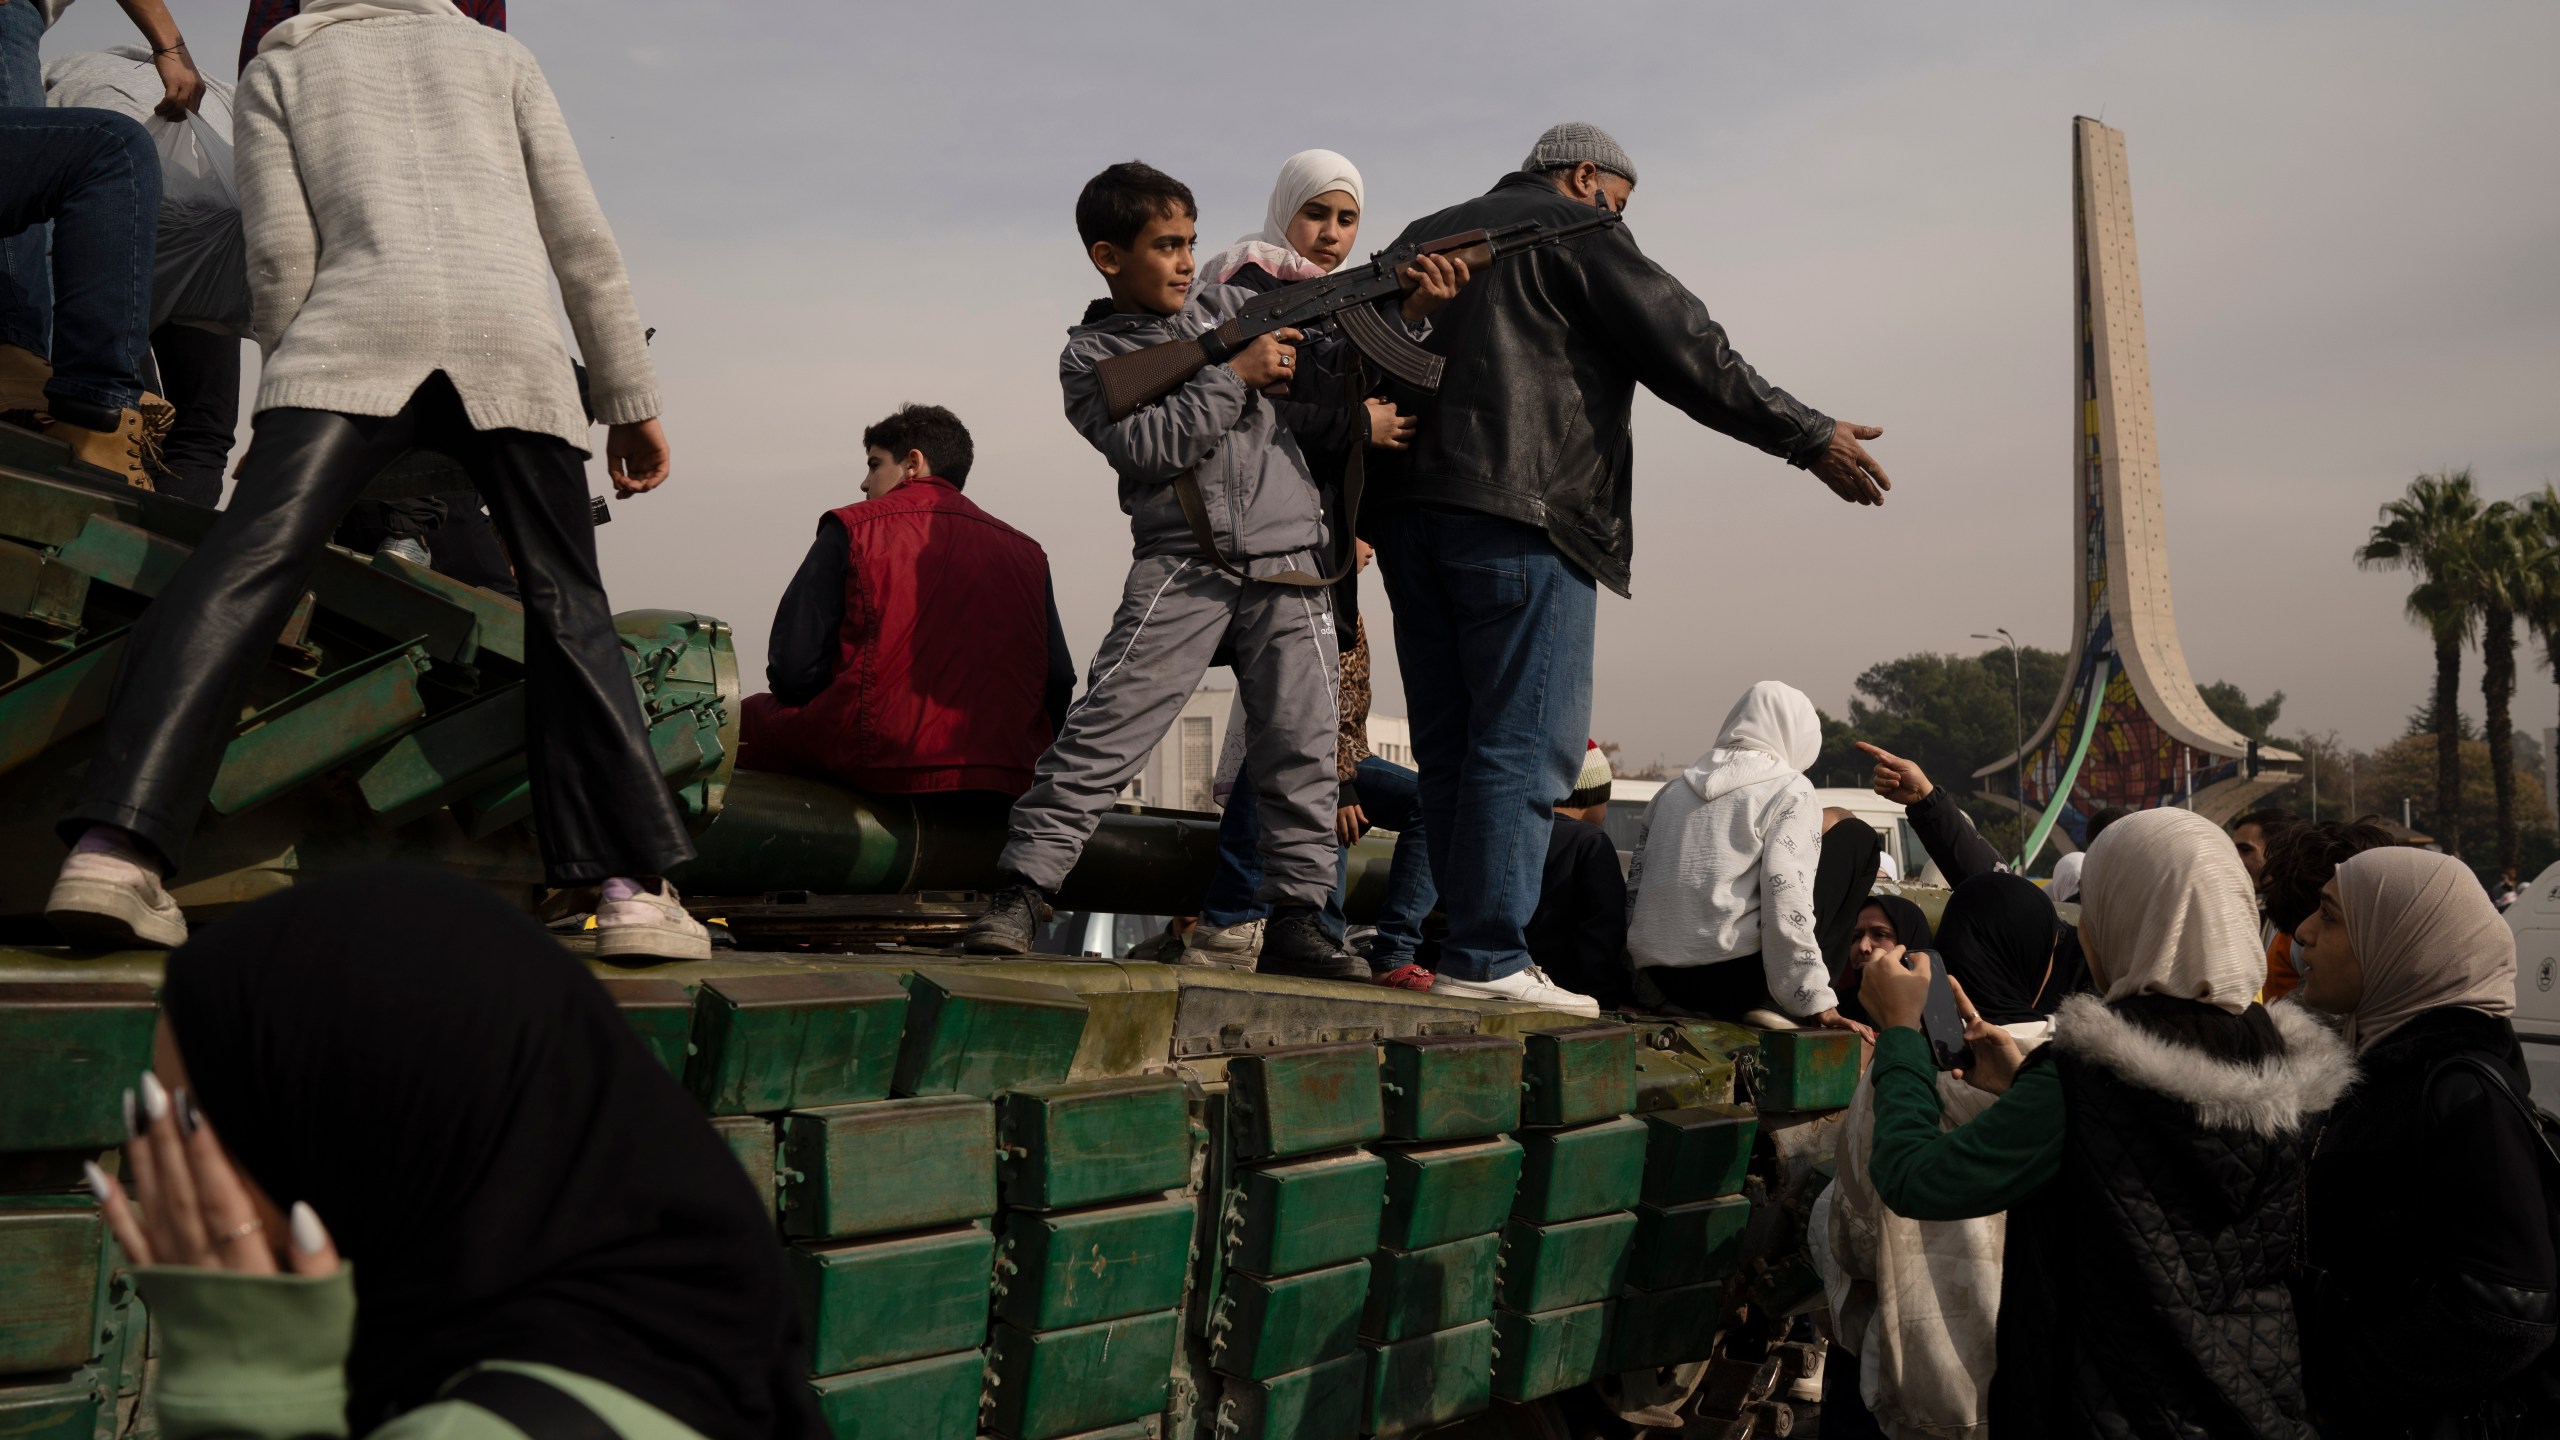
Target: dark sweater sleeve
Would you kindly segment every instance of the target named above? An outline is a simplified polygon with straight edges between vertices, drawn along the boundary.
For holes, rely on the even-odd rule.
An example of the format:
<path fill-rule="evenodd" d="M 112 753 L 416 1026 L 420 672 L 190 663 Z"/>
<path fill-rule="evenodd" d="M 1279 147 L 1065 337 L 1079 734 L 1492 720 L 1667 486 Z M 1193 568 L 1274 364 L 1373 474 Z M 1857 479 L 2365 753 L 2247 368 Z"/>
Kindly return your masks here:
<path fill-rule="evenodd" d="M 844 611 L 849 567 L 849 546 L 844 524 L 831 513 L 820 520 L 815 539 L 782 596 L 768 643 L 767 683 L 776 699 L 787 705 L 804 705 L 816 697 L 833 678 Z"/>
<path fill-rule="evenodd" d="M 1999 852 L 1974 828 L 1949 791 L 1939 786 L 1904 813 L 1931 859 L 1938 865 L 1952 888 L 1976 876 L 2008 869 Z"/>
<path fill-rule="evenodd" d="M 1881 1031 L 1870 1070 L 1876 1113 L 1869 1169 L 1880 1197 L 1896 1214 L 1922 1221 L 1970 1219 L 2000 1213 L 2052 1181 L 2059 1172 L 2064 1133 L 2064 1103 L 2059 1074 L 2050 1063 L 2024 1066 L 2008 1091 L 1972 1120 L 1952 1130 L 1942 1130 L 1936 1073 L 1926 1040 L 1918 1030 L 1894 1026 Z"/>
<path fill-rule="evenodd" d="M 1055 599 L 1053 578 L 1045 578 L 1048 659 L 1044 693 L 1045 709 L 1051 722 L 1053 735 L 1061 729 L 1072 699 L 1075 685 L 1075 666 L 1065 637 L 1059 612 Z"/>
<path fill-rule="evenodd" d="M 1605 832 L 1596 829 L 1576 858 L 1573 884 L 1581 914 L 1572 941 L 1582 968 L 1578 973 L 1585 976 L 1615 974 L 1625 970 L 1628 902 L 1625 878 L 1620 869 L 1616 849 Z"/>

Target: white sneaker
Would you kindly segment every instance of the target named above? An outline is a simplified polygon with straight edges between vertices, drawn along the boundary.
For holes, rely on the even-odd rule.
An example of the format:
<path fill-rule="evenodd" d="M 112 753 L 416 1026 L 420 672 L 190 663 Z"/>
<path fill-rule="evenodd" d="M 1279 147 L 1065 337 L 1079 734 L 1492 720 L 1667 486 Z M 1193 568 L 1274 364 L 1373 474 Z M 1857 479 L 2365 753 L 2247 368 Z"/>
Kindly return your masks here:
<path fill-rule="evenodd" d="M 75 853 L 66 859 L 46 903 L 46 918 L 71 944 L 97 949 L 173 948 L 185 942 L 189 930 L 178 905 L 167 893 L 156 870 L 119 852 Z"/>
<path fill-rule="evenodd" d="M 617 963 L 647 963 L 710 959 L 712 951 L 708 930 L 683 908 L 674 886 L 662 883 L 663 893 L 638 892 L 628 899 L 605 901 L 596 914 L 596 958 Z"/>
<path fill-rule="evenodd" d="M 1587 1018 L 1598 1018 L 1601 1009 L 1596 999 L 1555 985 L 1535 964 L 1510 975 L 1489 981 L 1462 980 L 1443 972 L 1436 974 L 1431 987 L 1432 992 L 1464 998 L 1511 1001 Z"/>
<path fill-rule="evenodd" d="M 1265 920 L 1254 920 L 1227 927 L 1195 926 L 1177 963 L 1249 971 L 1254 969 L 1262 948 Z"/>

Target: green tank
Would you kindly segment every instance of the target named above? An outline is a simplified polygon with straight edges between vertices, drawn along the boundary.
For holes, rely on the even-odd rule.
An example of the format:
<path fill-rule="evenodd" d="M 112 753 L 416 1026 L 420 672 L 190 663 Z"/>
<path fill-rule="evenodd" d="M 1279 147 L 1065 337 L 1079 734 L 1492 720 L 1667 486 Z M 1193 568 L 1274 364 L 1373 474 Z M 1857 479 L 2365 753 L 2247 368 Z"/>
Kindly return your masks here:
<path fill-rule="evenodd" d="M 1861 1058 L 1855 1037 L 1630 1014 L 1589 1022 L 1528 1007 L 1117 957 L 971 958 L 945 949 L 981 901 L 1004 830 L 1001 804 L 863 796 L 825 783 L 734 769 L 740 676 L 722 622 L 676 611 L 616 617 L 665 780 L 692 818 L 701 857 L 676 878 L 727 942 L 711 961 L 598 972 L 646 1044 L 685 1083 L 771 1204 L 813 1341 L 812 1385 L 839 1436 L 1174 1437 L 1563 1434 L 1568 1407 L 1604 1406 L 1639 1424 L 1787 1423 L 1783 1388 L 1818 1355 L 1782 1323 L 1819 1305 L 1802 1231 Z M 207 513 L 108 483 L 41 437 L 0 424 L 0 1434 L 108 1440 L 138 1417 L 145 1319 L 78 1172 L 121 1142 L 120 1091 L 148 1061 L 162 955 L 57 949 L 39 914 L 62 849 L 50 828 L 81 778 L 127 628 L 210 524 Z M 272 653 L 218 775 L 209 817 L 172 889 L 198 922 L 315 872 L 395 858 L 472 874 L 548 914 L 523 786 L 521 611 L 401 560 L 330 550 Z M 1214 820 L 1134 810 L 1107 816 L 1059 901 L 1085 915 L 1159 917 L 1194 907 L 1214 860 Z M 1352 886 L 1355 915 L 1381 887 L 1385 850 L 1371 846 Z"/>

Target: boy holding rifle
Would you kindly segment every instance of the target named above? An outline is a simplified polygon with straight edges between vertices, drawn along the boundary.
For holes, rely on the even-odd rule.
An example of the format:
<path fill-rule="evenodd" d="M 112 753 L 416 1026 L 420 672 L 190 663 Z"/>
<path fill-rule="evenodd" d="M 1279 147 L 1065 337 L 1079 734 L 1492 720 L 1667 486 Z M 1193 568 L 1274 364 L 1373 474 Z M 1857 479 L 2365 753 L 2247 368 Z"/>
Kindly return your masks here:
<path fill-rule="evenodd" d="M 1194 285 L 1195 201 L 1186 186 L 1147 165 L 1133 161 L 1109 167 L 1086 184 L 1075 207 L 1079 235 L 1109 291 L 1070 332 L 1060 370 L 1068 420 L 1112 464 L 1136 551 L 1121 603 L 1079 699 L 1011 814 L 999 892 L 963 941 L 973 953 L 1024 953 L 1098 820 L 1160 741 L 1211 663 L 1232 664 L 1248 726 L 1247 753 L 1262 818 L 1263 899 L 1273 907 L 1259 967 L 1266 972 L 1365 981 L 1368 967 L 1334 942 L 1318 918 L 1335 885 L 1336 636 L 1326 594 L 1333 548 L 1315 477 L 1264 393 L 1283 393 L 1296 364 L 1295 328 L 1266 333 L 1116 420 L 1095 369 L 1104 358 L 1204 335 L 1255 297 L 1245 289 Z M 1456 294 L 1467 274 L 1464 264 L 1428 255 L 1407 268 L 1402 318 L 1414 326 Z"/>

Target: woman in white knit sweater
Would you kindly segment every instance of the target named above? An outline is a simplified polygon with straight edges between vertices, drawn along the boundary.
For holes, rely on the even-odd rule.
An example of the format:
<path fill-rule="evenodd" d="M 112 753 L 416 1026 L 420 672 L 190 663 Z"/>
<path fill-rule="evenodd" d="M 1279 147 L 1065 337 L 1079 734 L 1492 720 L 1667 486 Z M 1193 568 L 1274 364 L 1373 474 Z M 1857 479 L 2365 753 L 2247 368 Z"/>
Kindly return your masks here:
<path fill-rule="evenodd" d="M 58 928 L 89 943 L 175 945 L 187 932 L 160 880 L 178 868 L 252 680 L 340 519 L 388 462 L 414 447 L 460 461 L 490 504 L 524 592 L 525 702 L 534 819 L 552 885 L 603 885 L 599 953 L 640 958 L 708 957 L 708 939 L 658 877 L 693 854 L 681 816 L 658 772 L 600 579 L 584 478 L 590 424 L 553 313 L 554 277 L 591 376 L 593 416 L 609 426 L 608 471 L 624 496 L 656 488 L 670 469 L 655 383 L 620 256 L 551 92 L 525 46 L 466 18 L 447 0 L 310 0 L 267 35 L 239 85 L 236 154 L 257 334 L 265 357 L 253 435 L 230 507 L 132 631 L 90 779 L 59 831 L 73 847 L 47 909 Z"/>
<path fill-rule="evenodd" d="M 1729 1018 L 1772 1008 L 1799 1021 L 1834 1028 L 1857 1028 L 1840 1016 L 1815 928 L 1813 880 L 1820 849 L 1821 807 L 1804 772 L 1820 756 L 1820 716 L 1802 691 L 1778 681 L 1752 685 L 1731 710 L 1709 751 L 1651 801 L 1631 871 L 1628 946 L 1641 997 L 1650 992 L 1684 1009 Z"/>

